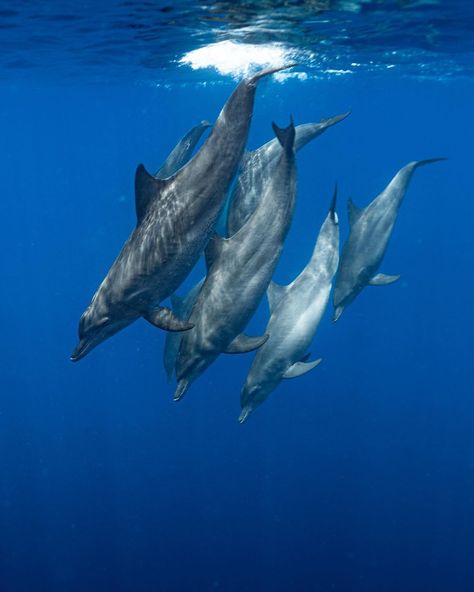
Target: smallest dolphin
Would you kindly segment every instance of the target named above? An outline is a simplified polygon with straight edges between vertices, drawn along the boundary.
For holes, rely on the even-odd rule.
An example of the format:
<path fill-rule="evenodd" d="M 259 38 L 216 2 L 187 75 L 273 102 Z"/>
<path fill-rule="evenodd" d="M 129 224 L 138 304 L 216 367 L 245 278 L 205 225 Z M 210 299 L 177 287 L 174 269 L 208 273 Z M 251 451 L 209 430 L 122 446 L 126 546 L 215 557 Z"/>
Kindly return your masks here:
<path fill-rule="evenodd" d="M 272 282 L 267 291 L 271 316 L 265 331 L 270 337 L 258 350 L 241 393 L 241 413 L 238 421 L 243 424 L 255 409 L 262 404 L 284 378 L 293 378 L 303 375 L 318 365 L 321 359 L 308 362 L 309 355 L 307 350 L 315 334 L 328 303 L 333 278 L 337 269 L 339 258 L 339 228 L 336 210 L 337 186 L 333 196 L 329 212 L 321 228 L 311 259 L 297 278 L 287 287 Z"/>
<path fill-rule="evenodd" d="M 350 228 L 350 233 L 347 241 L 344 246 L 337 275 L 333 299 L 334 309 L 333 321 L 337 321 L 345 309 L 367 285 L 380 286 L 392 283 L 399 279 L 400 275 L 388 275 L 377 272 L 383 260 L 400 208 L 413 173 L 418 167 L 446 159 L 442 158 L 431 159 L 411 162 L 401 169 L 393 178 L 383 192 L 379 195 L 366 207 L 362 209 L 357 208 L 351 200 L 348 201 L 348 213 Z"/>

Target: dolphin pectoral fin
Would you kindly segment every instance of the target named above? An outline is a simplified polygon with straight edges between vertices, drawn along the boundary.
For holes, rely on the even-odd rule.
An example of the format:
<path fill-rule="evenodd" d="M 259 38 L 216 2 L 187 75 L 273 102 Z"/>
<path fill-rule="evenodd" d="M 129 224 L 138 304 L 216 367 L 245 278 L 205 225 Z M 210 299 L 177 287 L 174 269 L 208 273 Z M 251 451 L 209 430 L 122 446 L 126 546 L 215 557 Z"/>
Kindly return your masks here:
<path fill-rule="evenodd" d="M 311 362 L 297 362 L 288 368 L 287 371 L 283 374 L 283 378 L 293 378 L 301 376 L 305 374 L 314 368 L 319 365 L 321 361 L 321 358 Z"/>
<path fill-rule="evenodd" d="M 252 337 L 247 336 L 243 334 L 240 334 L 232 341 L 224 351 L 224 353 L 234 354 L 239 353 L 247 353 L 252 351 L 258 348 L 262 345 L 268 340 L 269 336 L 268 333 L 262 336 Z"/>
<path fill-rule="evenodd" d="M 192 329 L 194 325 L 175 316 L 171 309 L 164 307 L 159 307 L 143 314 L 143 318 L 156 327 L 168 331 L 186 331 Z"/>
<path fill-rule="evenodd" d="M 387 285 L 392 283 L 396 281 L 400 278 L 400 275 L 388 275 L 380 273 L 372 277 L 369 281 L 369 285 L 374 286 L 378 286 Z"/>
<path fill-rule="evenodd" d="M 267 296 L 270 312 L 271 314 L 278 305 L 280 301 L 284 296 L 287 290 L 287 286 L 280 285 L 273 281 L 271 281 L 267 289 Z"/>
<path fill-rule="evenodd" d="M 141 164 L 136 168 L 135 181 L 135 199 L 137 222 L 138 225 L 143 219 L 152 200 L 159 195 L 167 183 L 166 180 L 159 179 L 148 173 L 143 165 Z"/>
<path fill-rule="evenodd" d="M 335 322 L 339 319 L 341 315 L 344 310 L 344 307 L 342 306 L 339 306 L 335 307 L 333 315 L 333 322 Z"/>

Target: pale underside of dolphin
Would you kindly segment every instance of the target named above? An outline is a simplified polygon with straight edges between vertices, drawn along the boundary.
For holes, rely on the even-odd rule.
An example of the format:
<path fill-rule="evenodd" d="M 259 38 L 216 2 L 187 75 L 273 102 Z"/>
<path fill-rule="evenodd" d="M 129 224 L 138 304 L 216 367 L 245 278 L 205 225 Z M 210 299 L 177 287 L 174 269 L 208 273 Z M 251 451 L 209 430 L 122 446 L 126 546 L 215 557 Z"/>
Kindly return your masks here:
<path fill-rule="evenodd" d="M 280 155 L 277 159 L 273 174 L 269 179 L 254 213 L 236 234 L 226 240 L 217 236 L 212 239 L 206 251 L 208 274 L 194 305 L 189 320 L 195 327 L 182 335 L 176 363 L 176 374 L 178 383 L 174 399 L 179 400 L 188 388 L 221 353 L 244 353 L 261 346 L 268 336 L 249 338 L 241 334 L 253 315 L 268 285 L 282 250 L 283 244 L 291 222 L 296 196 L 296 168 L 294 154 L 294 124 L 285 129 L 274 128 L 281 144 Z"/>
<path fill-rule="evenodd" d="M 79 360 L 100 343 L 142 316 L 157 327 L 168 330 L 188 330 L 193 324 L 178 319 L 170 309 L 160 306 L 161 301 L 173 293 L 190 272 L 208 242 L 224 204 L 226 195 L 239 164 L 247 140 L 257 84 L 261 78 L 285 68 L 270 68 L 242 81 L 229 98 L 216 121 L 211 133 L 201 148 L 188 163 L 168 179 L 158 179 L 147 172 L 141 164 L 137 169 L 135 183 L 137 224 L 80 320 L 79 329 L 79 342 L 71 357 L 73 361 Z"/>
<path fill-rule="evenodd" d="M 279 153 L 279 145 L 277 137 L 253 151 L 244 152 L 240 165 L 237 179 L 234 185 L 229 202 L 229 208 L 227 222 L 227 232 L 230 237 L 240 229 L 254 211 L 260 198 L 267 179 L 272 173 L 272 169 Z M 329 118 L 323 119 L 318 123 L 308 123 L 295 126 L 295 153 L 328 129 L 346 118 L 351 112 L 346 113 Z"/>
<path fill-rule="evenodd" d="M 334 308 L 333 321 L 337 320 L 345 309 L 367 285 L 378 286 L 391 284 L 399 279 L 400 275 L 388 275 L 378 272 L 386 251 L 400 208 L 413 173 L 419 167 L 442 160 L 444 158 L 436 158 L 426 160 L 410 162 L 395 175 L 383 192 L 379 195 L 365 208 L 358 209 L 350 199 L 348 203 L 348 213 L 350 228 L 349 236 L 344 246 L 336 278 L 333 300 Z"/>
<path fill-rule="evenodd" d="M 338 265 L 339 255 L 339 230 L 337 214 L 335 210 L 337 193 L 337 188 L 334 193 L 329 212 L 321 228 L 310 260 L 304 269 L 290 285 L 284 286 L 271 282 L 267 292 L 271 316 L 265 331 L 270 337 L 257 351 L 241 394 L 241 411 L 239 422 L 244 423 L 257 407 L 262 404 L 284 378 L 294 378 L 305 374 L 318 365 L 322 359 L 308 361 L 309 355 L 307 351 L 314 337 L 328 302 L 333 278 Z"/>

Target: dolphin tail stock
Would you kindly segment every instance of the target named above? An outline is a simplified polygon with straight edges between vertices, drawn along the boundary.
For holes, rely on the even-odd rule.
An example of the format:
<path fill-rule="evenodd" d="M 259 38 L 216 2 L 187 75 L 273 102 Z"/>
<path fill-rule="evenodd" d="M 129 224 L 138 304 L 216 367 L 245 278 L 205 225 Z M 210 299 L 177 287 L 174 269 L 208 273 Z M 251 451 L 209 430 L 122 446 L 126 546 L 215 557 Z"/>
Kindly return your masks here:
<path fill-rule="evenodd" d="M 416 168 L 430 164 L 441 161 L 444 161 L 448 159 L 445 157 L 438 157 L 436 158 L 427 159 L 416 161 L 414 161 L 413 166 L 414 164 L 414 168 Z"/>
<path fill-rule="evenodd" d="M 275 134 L 280 144 L 285 151 L 294 151 L 295 133 L 295 128 L 292 115 L 290 117 L 290 124 L 285 128 L 281 128 L 277 126 L 275 122 L 272 122 L 272 127 Z"/>
<path fill-rule="evenodd" d="M 342 121 L 348 117 L 351 113 L 351 111 L 347 111 L 347 112 L 331 117 L 326 118 L 322 118 L 320 122 L 322 124 L 326 127 L 330 127 Z"/>
<path fill-rule="evenodd" d="M 254 85 L 262 78 L 271 75 L 280 71 L 288 69 L 298 65 L 295 61 L 294 63 L 290 63 L 282 66 L 270 67 L 266 69 L 262 70 L 258 72 L 252 76 L 247 80 L 247 84 Z"/>

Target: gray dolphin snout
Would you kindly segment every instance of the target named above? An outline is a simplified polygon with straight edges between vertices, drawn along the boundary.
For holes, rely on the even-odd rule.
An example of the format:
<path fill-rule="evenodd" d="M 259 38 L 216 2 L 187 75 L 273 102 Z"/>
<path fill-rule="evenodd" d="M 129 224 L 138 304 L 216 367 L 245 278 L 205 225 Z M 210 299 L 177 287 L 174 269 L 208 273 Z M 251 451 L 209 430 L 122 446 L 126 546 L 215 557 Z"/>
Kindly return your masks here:
<path fill-rule="evenodd" d="M 241 424 L 245 423 L 251 414 L 252 411 L 250 407 L 247 406 L 243 408 L 239 416 L 238 420 L 240 424 Z"/>

